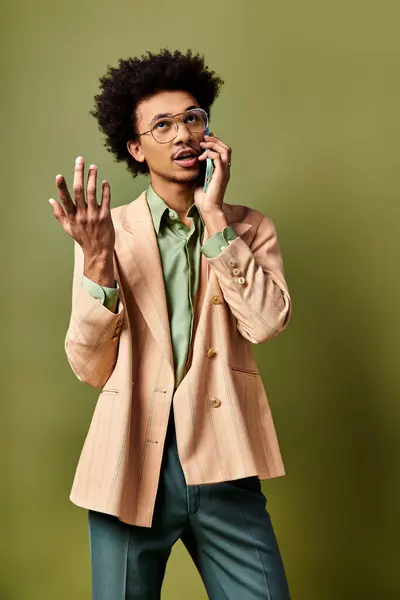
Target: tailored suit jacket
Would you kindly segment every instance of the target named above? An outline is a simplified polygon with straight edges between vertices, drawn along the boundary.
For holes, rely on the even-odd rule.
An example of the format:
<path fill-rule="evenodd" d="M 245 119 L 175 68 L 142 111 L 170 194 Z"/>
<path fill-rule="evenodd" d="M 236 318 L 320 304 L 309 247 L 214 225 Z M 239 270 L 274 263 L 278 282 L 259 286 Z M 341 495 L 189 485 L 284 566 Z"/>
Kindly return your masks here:
<path fill-rule="evenodd" d="M 287 326 L 291 313 L 291 301 L 284 275 L 282 258 L 275 228 L 270 218 L 246 206 L 222 204 L 228 222 L 239 235 L 215 258 L 207 258 L 201 253 L 200 279 L 194 307 L 193 335 L 185 375 L 176 387 L 169 322 L 160 254 L 149 208 L 144 191 L 135 201 L 111 210 L 116 234 L 114 261 L 115 277 L 120 287 L 119 303 L 115 314 L 82 288 L 83 252 L 76 242 L 72 295 L 72 310 L 65 342 L 66 355 L 73 371 L 80 381 L 101 389 L 76 471 L 70 498 L 78 506 L 114 515 L 125 523 L 148 527 L 152 524 L 166 432 L 170 411 L 173 406 L 179 456 L 187 485 L 200 485 L 257 475 L 261 480 L 285 475 L 277 436 L 267 397 L 252 351 L 252 345 L 273 339 Z M 205 228 L 202 244 L 210 236 Z"/>

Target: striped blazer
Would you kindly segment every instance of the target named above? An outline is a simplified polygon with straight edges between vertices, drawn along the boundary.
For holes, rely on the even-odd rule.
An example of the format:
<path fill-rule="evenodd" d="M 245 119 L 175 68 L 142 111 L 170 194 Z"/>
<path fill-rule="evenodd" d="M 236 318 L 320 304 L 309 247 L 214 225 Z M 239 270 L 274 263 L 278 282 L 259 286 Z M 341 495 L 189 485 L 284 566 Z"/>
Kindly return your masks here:
<path fill-rule="evenodd" d="M 275 228 L 272 221 L 258 211 L 244 206 L 223 204 L 228 223 L 239 236 L 215 258 L 201 257 L 199 287 L 194 308 L 193 335 L 187 372 L 175 390 L 173 357 L 163 275 L 159 252 L 150 212 L 144 192 L 130 204 L 111 209 L 116 233 L 114 260 L 115 277 L 120 287 L 120 298 L 116 314 L 110 311 L 82 288 L 83 252 L 76 242 L 70 322 L 65 340 L 66 355 L 73 371 L 79 380 L 100 389 L 98 398 L 76 471 L 70 498 L 78 506 L 114 515 L 125 523 L 151 527 L 169 415 L 173 405 L 179 456 L 187 485 L 198 485 L 235 479 L 256 475 L 261 479 L 277 477 L 285 473 L 274 424 L 266 394 L 252 351 L 252 345 L 265 342 L 275 337 L 287 326 L 291 312 L 291 301 L 284 275 L 282 258 Z M 205 228 L 203 244 L 209 236 Z"/>

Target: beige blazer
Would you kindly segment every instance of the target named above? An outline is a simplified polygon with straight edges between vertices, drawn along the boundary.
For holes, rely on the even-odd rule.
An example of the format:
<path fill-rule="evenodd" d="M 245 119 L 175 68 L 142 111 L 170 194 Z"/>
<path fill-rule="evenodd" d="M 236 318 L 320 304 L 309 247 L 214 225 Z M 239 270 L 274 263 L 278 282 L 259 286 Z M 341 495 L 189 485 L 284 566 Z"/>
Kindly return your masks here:
<path fill-rule="evenodd" d="M 283 264 L 275 228 L 271 220 L 257 211 L 243 206 L 224 204 L 223 208 L 229 223 L 239 236 L 215 258 L 201 257 L 201 274 L 195 308 L 192 345 L 186 374 L 174 393 L 174 366 L 163 276 L 156 236 L 144 191 L 134 202 L 111 210 L 116 232 L 114 260 L 115 277 L 120 287 L 120 301 L 115 315 L 82 288 L 83 252 L 76 242 L 71 315 L 65 342 L 67 358 L 78 379 L 101 390 L 79 461 L 70 497 L 75 505 L 118 516 L 122 522 L 151 527 L 169 414 L 173 404 L 179 455 L 187 485 L 198 485 L 258 475 L 261 480 L 285 474 L 273 420 L 263 384 L 252 353 L 252 345 L 270 340 L 285 328 L 290 318 L 291 302 L 283 270 Z M 205 229 L 203 244 L 209 235 Z"/>

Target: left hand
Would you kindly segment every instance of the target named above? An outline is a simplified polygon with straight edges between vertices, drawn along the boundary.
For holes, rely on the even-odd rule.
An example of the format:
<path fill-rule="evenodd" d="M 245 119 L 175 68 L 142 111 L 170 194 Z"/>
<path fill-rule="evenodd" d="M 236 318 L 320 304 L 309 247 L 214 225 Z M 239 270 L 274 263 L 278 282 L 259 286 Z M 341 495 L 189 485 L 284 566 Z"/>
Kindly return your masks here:
<path fill-rule="evenodd" d="M 210 136 L 205 136 L 204 141 L 199 143 L 204 150 L 197 160 L 203 161 L 210 157 L 214 162 L 214 171 L 210 182 L 206 192 L 203 192 L 203 186 L 196 188 L 194 195 L 194 199 L 195 203 L 203 215 L 204 214 L 218 212 L 222 211 L 222 206 L 226 188 L 230 178 L 230 165 L 232 152 L 231 148 L 211 132 Z"/>

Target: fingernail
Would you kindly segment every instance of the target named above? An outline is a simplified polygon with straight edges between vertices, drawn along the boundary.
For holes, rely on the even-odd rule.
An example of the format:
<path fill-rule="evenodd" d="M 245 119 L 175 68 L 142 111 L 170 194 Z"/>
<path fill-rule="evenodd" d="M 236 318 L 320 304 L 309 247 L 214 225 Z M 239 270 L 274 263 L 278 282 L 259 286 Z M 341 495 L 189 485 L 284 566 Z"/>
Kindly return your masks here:
<path fill-rule="evenodd" d="M 78 164 L 82 162 L 83 158 L 81 157 L 77 157 L 76 159 L 76 163 Z"/>

